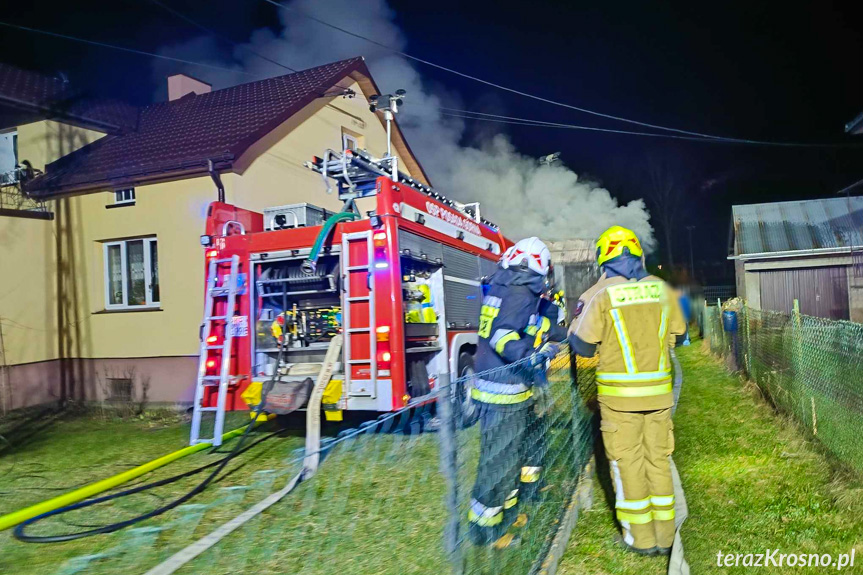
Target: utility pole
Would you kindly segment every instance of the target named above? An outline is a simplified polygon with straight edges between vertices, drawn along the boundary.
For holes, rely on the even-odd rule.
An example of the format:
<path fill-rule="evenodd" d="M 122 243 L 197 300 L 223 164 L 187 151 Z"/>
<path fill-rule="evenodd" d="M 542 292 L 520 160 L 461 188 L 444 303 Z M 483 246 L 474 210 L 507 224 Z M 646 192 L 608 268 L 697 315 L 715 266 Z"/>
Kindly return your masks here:
<path fill-rule="evenodd" d="M 688 232 L 689 238 L 690 264 L 690 272 L 691 282 L 695 282 L 694 265 L 693 249 L 692 236 L 692 231 L 697 226 L 685 226 Z"/>

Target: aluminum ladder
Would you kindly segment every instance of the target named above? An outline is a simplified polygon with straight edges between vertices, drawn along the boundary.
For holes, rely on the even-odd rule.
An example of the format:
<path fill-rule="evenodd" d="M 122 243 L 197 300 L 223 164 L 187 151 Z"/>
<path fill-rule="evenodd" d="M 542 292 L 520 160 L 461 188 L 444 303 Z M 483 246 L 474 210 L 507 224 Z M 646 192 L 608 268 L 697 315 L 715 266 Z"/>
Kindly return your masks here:
<path fill-rule="evenodd" d="M 224 428 L 225 410 L 230 379 L 231 355 L 234 332 L 232 321 L 234 316 L 239 275 L 239 256 L 234 254 L 231 258 L 220 259 L 214 258 L 209 261 L 201 343 L 190 438 L 190 445 L 201 443 L 210 443 L 214 446 L 221 445 Z M 212 438 L 200 438 L 202 419 L 206 413 L 215 413 Z M 217 403 L 215 407 L 206 407 L 202 405 L 208 389 L 218 386 Z M 208 363 L 216 355 L 221 361 L 217 375 L 207 375 Z M 210 338 L 218 324 L 223 326 L 222 343 L 211 345 Z M 230 263 L 230 272 L 219 284 L 219 265 Z M 216 302 L 225 302 L 220 315 L 216 315 Z"/>
<path fill-rule="evenodd" d="M 374 271 L 373 267 L 374 251 L 371 231 L 342 233 L 342 248 L 341 269 L 344 280 L 344 303 L 342 312 L 345 356 L 345 383 L 348 395 L 376 398 L 377 360 L 376 315 L 374 295 Z M 363 338 L 368 338 L 368 357 L 358 357 L 353 345 Z M 368 377 L 354 377 L 354 368 L 359 369 L 368 364 Z M 355 244 L 357 249 L 351 249 Z"/>

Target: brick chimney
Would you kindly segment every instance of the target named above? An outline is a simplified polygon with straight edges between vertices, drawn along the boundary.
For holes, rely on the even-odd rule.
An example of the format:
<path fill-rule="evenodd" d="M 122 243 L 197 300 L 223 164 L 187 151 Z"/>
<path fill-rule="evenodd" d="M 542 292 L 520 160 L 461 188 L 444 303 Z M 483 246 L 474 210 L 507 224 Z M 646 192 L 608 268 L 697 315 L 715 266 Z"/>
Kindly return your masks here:
<path fill-rule="evenodd" d="M 176 74 L 168 77 L 168 93 L 169 101 L 174 101 L 190 93 L 199 94 L 209 93 L 213 89 L 211 85 L 184 74 Z"/>

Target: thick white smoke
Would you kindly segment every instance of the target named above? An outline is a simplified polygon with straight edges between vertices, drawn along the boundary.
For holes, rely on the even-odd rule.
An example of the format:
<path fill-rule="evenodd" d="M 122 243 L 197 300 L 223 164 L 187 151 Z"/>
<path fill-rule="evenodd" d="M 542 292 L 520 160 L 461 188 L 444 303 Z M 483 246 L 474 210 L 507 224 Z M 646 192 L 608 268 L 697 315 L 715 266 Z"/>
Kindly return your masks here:
<path fill-rule="evenodd" d="M 536 235 L 546 239 L 594 238 L 609 226 L 616 224 L 634 229 L 649 250 L 654 245 L 653 232 L 644 202 L 639 200 L 622 205 L 605 189 L 579 179 L 578 175 L 561 164 L 541 167 L 536 158 L 519 153 L 505 134 L 485 135 L 467 146 L 463 120 L 442 114 L 440 107 L 464 108 L 458 97 L 439 86 L 428 86 L 410 61 L 365 41 L 323 26 L 288 10 L 278 10 L 283 27 L 279 35 L 266 28 L 255 31 L 246 46 L 294 69 L 302 69 L 341 59 L 363 55 L 378 85 L 388 93 L 403 87 L 408 95 L 398 118 L 399 123 L 436 189 L 454 199 L 464 202 L 480 201 L 483 216 L 497 223 L 508 236 L 514 238 Z M 391 47 L 404 50 L 407 42 L 395 22 L 395 13 L 384 0 L 293 0 L 289 6 Z M 255 55 L 243 46 L 233 49 L 233 64 L 239 69 L 263 78 L 287 72 L 283 69 Z M 163 53 L 178 57 L 204 59 L 211 63 L 218 48 L 212 38 L 199 38 L 189 42 L 164 48 Z M 249 76 L 189 68 L 189 73 L 212 83 L 216 89 L 250 80 Z M 166 68 L 159 66 L 155 72 L 160 79 L 166 76 Z"/>

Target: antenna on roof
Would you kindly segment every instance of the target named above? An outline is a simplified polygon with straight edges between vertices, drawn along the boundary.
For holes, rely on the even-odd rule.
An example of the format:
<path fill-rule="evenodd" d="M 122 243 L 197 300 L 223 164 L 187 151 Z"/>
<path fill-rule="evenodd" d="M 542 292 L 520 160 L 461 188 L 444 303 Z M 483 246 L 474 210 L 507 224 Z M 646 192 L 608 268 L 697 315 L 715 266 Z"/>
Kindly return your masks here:
<path fill-rule="evenodd" d="M 386 158 L 392 158 L 392 165 L 393 179 L 398 181 L 397 159 L 392 155 L 392 123 L 406 94 L 405 89 L 397 89 L 395 94 L 377 95 L 372 95 L 369 99 L 370 104 L 369 108 L 371 112 L 382 111 L 386 120 L 387 138 L 387 149 Z"/>

